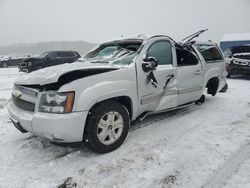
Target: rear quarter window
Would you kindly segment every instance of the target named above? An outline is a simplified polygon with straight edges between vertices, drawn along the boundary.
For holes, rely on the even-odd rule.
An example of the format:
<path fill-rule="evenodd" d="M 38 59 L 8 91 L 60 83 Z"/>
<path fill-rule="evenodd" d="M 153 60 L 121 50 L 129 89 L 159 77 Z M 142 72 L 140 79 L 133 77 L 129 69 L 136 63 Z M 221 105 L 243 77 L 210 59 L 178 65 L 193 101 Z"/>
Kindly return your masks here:
<path fill-rule="evenodd" d="M 217 47 L 218 46 L 210 45 L 199 45 L 199 47 L 198 48 L 201 54 L 207 63 L 215 63 L 219 61 L 223 61 L 223 57 L 220 51 Z"/>

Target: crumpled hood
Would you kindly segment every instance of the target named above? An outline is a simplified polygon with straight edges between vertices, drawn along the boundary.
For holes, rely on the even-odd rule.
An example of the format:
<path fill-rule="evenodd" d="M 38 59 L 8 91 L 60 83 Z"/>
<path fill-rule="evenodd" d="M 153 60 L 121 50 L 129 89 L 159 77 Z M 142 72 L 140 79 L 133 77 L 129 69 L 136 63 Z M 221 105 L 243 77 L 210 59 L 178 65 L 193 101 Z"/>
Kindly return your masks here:
<path fill-rule="evenodd" d="M 15 84 L 26 85 L 43 85 L 57 82 L 60 77 L 65 74 L 70 72 L 77 71 L 85 70 L 112 69 L 116 69 L 120 68 L 120 66 L 110 65 L 112 64 L 90 63 L 77 62 L 73 63 L 68 63 L 56 66 L 54 66 L 42 69 L 26 74 L 24 74 L 15 81 Z"/>

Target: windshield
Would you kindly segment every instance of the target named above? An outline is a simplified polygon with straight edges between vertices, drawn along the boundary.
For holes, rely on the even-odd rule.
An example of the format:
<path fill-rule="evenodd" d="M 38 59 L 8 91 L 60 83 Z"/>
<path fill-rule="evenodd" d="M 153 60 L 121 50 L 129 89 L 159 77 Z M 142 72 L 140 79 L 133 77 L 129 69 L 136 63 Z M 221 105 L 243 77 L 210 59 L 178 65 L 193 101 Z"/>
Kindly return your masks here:
<path fill-rule="evenodd" d="M 95 58 L 101 60 L 99 59 L 103 59 L 105 62 L 105 59 L 110 59 L 119 58 L 125 55 L 128 56 L 138 51 L 142 43 L 142 41 L 133 41 L 125 40 L 123 41 L 117 41 L 103 44 L 94 50 L 88 53 L 85 57 L 86 59 Z"/>
<path fill-rule="evenodd" d="M 128 65 L 132 62 L 135 57 L 136 57 L 137 53 L 134 53 L 126 56 L 122 56 L 124 57 L 120 58 L 112 63 L 113 64 Z"/>
<path fill-rule="evenodd" d="M 41 54 L 37 57 L 40 58 L 45 58 L 49 53 L 50 52 L 45 52 Z"/>
<path fill-rule="evenodd" d="M 107 46 L 103 48 L 99 48 L 97 52 L 89 56 L 90 57 L 91 57 L 94 58 L 92 57 L 102 58 L 106 59 L 114 57 L 114 56 L 122 49 L 117 46 Z"/>

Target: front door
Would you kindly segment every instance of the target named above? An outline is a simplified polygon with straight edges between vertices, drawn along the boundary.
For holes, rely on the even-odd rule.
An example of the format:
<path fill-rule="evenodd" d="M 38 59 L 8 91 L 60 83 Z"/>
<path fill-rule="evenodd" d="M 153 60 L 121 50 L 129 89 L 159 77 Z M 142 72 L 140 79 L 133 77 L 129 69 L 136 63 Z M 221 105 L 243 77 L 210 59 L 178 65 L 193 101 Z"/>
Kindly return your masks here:
<path fill-rule="evenodd" d="M 137 68 L 138 86 L 138 96 L 139 100 L 138 101 L 139 111 L 143 112 L 144 111 L 159 111 L 168 108 L 173 107 L 177 105 L 177 92 L 176 71 L 176 67 L 173 63 L 176 57 L 174 51 L 174 46 L 172 41 L 165 37 L 154 37 L 147 42 L 144 46 L 137 60 L 136 64 Z M 154 57 L 158 61 L 158 65 L 155 70 L 148 72 L 143 71 L 142 66 L 143 60 L 149 57 Z M 155 79 L 155 83 L 152 83 L 152 74 Z"/>

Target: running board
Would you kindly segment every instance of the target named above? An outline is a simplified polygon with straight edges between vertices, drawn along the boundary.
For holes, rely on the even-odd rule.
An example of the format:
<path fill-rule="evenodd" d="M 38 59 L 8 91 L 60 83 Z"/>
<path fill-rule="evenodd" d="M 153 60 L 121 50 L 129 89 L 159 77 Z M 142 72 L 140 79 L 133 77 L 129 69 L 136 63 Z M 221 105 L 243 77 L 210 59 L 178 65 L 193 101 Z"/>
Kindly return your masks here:
<path fill-rule="evenodd" d="M 194 102 L 190 102 L 192 103 L 189 103 L 175 107 L 163 110 L 151 112 L 147 112 L 143 113 L 138 119 L 140 123 L 141 122 L 149 115 L 157 114 L 162 113 L 168 112 L 170 111 L 179 109 L 187 107 L 195 106 L 198 105 Z"/>

